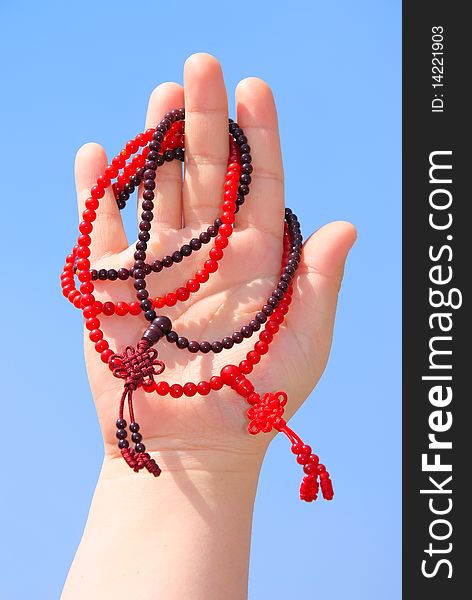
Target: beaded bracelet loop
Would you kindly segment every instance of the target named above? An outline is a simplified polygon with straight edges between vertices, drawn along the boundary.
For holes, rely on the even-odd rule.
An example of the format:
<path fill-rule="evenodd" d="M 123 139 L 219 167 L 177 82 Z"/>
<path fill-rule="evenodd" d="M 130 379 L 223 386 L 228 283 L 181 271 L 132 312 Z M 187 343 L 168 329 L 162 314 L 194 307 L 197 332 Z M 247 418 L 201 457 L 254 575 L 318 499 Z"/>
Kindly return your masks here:
<path fill-rule="evenodd" d="M 67 257 L 61 277 L 62 293 L 77 308 L 82 310 L 90 340 L 95 344 L 95 349 L 114 376 L 125 381 L 119 404 L 116 435 L 121 456 L 135 472 L 145 469 L 157 478 L 161 473 L 159 466 L 146 450 L 140 426 L 134 416 L 133 393 L 140 387 L 146 392 L 176 398 L 199 394 L 203 396 L 228 386 L 247 401 L 248 434 L 255 435 L 275 430 L 283 432 L 291 442 L 291 449 L 305 473 L 300 486 L 300 499 L 309 502 L 316 500 L 320 488 L 324 499 L 331 500 L 334 495 L 330 474 L 312 451 L 287 424 L 283 416 L 288 396 L 282 391 L 258 394 L 247 377 L 268 351 L 289 310 L 293 291 L 292 282 L 300 261 L 303 241 L 297 216 L 286 208 L 281 269 L 278 283 L 267 300 L 251 321 L 229 336 L 214 342 L 190 340 L 173 330 L 171 321 L 166 315 L 157 315 L 156 310 L 188 300 L 217 270 L 235 226 L 235 218 L 250 192 L 252 165 L 251 149 L 243 131 L 235 121 L 229 120 L 229 149 L 228 166 L 224 184 L 221 215 L 205 230 L 169 255 L 146 263 L 148 243 L 152 226 L 157 170 L 167 162 L 185 159 L 185 112 L 182 108 L 169 111 L 156 128 L 139 134 L 111 161 L 90 191 L 82 216 L 77 243 Z M 142 185 L 142 208 L 133 266 L 98 271 L 89 264 L 91 236 L 100 200 L 111 185 L 119 210 L 123 209 L 130 195 Z M 192 353 L 223 352 L 259 331 L 259 339 L 238 366 L 229 363 L 207 381 L 170 384 L 159 377 L 166 370 L 155 346 L 162 338 Z M 150 298 L 146 280 L 148 276 L 157 276 L 208 244 L 213 238 L 213 244 L 204 263 L 184 285 L 157 298 Z M 140 312 L 149 323 L 136 347 L 128 346 L 120 353 L 111 349 L 101 330 L 98 316 L 127 315 L 139 316 Z M 133 277 L 137 300 L 129 303 L 124 301 L 102 303 L 93 296 L 95 281 L 124 281 Z M 130 438 L 135 445 L 132 449 L 128 437 L 128 424 L 124 417 L 125 403 L 128 409 Z M 81 283 L 77 290 L 75 278 Z"/>

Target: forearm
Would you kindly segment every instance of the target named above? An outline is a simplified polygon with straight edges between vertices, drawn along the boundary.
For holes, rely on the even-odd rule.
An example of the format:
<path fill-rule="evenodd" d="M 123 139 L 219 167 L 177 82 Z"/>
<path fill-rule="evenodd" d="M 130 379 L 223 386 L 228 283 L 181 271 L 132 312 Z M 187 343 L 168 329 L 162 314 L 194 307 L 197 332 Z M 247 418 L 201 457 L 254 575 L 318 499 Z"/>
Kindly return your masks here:
<path fill-rule="evenodd" d="M 129 593 L 140 600 L 211 599 L 239 600 L 247 598 L 248 569 L 253 508 L 260 466 L 260 462 L 254 460 L 225 466 L 224 457 L 209 469 L 200 467 L 200 460 L 195 461 L 193 468 L 182 468 L 179 457 L 173 456 L 168 460 L 157 460 L 164 470 L 158 479 L 144 473 L 135 474 L 121 459 L 105 459 L 94 495 L 85 530 L 64 587 L 62 600 L 77 600 L 87 597 L 104 599 L 124 597 Z"/>

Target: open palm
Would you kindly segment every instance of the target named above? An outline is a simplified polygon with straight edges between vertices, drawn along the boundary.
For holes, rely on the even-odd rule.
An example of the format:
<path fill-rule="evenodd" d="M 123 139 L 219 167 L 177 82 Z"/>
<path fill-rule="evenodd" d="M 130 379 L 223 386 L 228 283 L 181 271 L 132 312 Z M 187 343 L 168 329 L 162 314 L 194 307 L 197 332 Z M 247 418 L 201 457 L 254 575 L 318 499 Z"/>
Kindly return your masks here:
<path fill-rule="evenodd" d="M 266 301 L 278 279 L 282 250 L 284 208 L 282 163 L 275 106 L 270 88 L 261 79 L 249 78 L 241 81 L 236 90 L 236 119 L 248 137 L 254 166 L 250 193 L 236 217 L 235 228 L 218 270 L 203 287 L 186 302 L 157 312 L 171 317 L 174 330 L 191 340 L 220 340 L 247 324 Z M 220 65 L 213 56 L 196 53 L 187 60 L 184 71 L 184 87 L 174 83 L 161 84 L 151 95 L 145 127 L 154 127 L 168 110 L 185 105 L 185 175 L 178 160 L 164 165 L 157 173 L 156 205 L 148 249 L 148 261 L 170 254 L 207 227 L 219 214 L 228 153 L 228 115 L 226 90 Z M 346 256 L 355 239 L 355 230 L 349 223 L 335 222 L 320 229 L 305 243 L 298 273 L 294 280 L 294 292 L 289 314 L 271 346 L 249 377 L 258 392 L 285 390 L 289 398 L 285 414 L 288 419 L 305 400 L 323 372 L 330 348 L 337 298 Z M 247 431 L 246 402 L 228 387 L 205 396 L 170 398 L 137 390 L 134 403 L 147 451 L 174 451 L 183 453 L 191 461 L 200 450 L 223 451 L 246 455 L 263 453 L 274 434 L 249 435 Z M 156 347 L 167 368 L 160 377 L 171 383 L 197 382 L 219 373 L 224 364 L 239 364 L 258 338 L 255 333 L 252 338 L 218 354 L 191 354 L 162 339 Z M 133 265 L 134 243 L 128 246 L 121 219 L 110 188 L 101 202 L 93 235 L 92 262 L 95 268 L 116 268 Z M 107 366 L 103 365 L 86 335 L 85 342 L 86 364 L 108 455 L 119 456 L 115 435 L 115 423 L 123 382 L 112 376 Z M 108 164 L 105 152 L 98 144 L 87 144 L 77 153 L 76 178 L 80 211 L 96 178 Z M 178 287 L 208 258 L 205 247 L 178 265 L 149 276 L 147 289 L 154 298 Z M 142 316 L 108 317 L 101 318 L 103 331 L 112 348 L 119 352 L 128 344 L 136 344 L 147 325 Z M 96 297 L 102 301 L 135 300 L 132 281 L 96 282 Z M 297 202 L 295 198 L 290 206 L 296 211 Z"/>

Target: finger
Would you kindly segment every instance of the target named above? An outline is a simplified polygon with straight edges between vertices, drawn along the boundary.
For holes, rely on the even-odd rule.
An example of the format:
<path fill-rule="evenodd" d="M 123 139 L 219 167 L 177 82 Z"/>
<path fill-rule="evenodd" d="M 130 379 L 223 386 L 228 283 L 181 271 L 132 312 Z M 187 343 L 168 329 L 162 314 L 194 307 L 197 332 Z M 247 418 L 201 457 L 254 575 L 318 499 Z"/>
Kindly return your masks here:
<path fill-rule="evenodd" d="M 91 261 L 101 258 L 105 254 L 111 254 L 120 252 L 128 246 L 122 220 L 111 186 L 105 190 L 105 196 L 99 200 L 99 205 L 96 211 L 96 219 L 93 224 L 92 243 L 90 247 L 91 253 Z M 102 175 L 108 164 L 106 153 L 101 145 L 94 143 L 88 143 L 81 147 L 77 153 L 75 161 L 75 176 L 79 214 L 79 219 L 82 220 L 82 214 L 85 208 L 85 202 L 90 196 L 90 190 L 96 183 L 98 177 Z"/>
<path fill-rule="evenodd" d="M 304 243 L 299 272 L 294 284 L 293 309 L 288 318 L 292 330 L 297 332 L 300 341 L 303 345 L 305 352 L 315 352 L 322 361 L 328 357 L 331 341 L 338 295 L 343 276 L 344 268 L 347 256 L 356 239 L 357 234 L 354 226 L 350 223 L 341 221 L 328 224 L 317 231 Z"/>
<path fill-rule="evenodd" d="M 154 218 L 151 232 L 166 229 L 180 229 L 182 225 L 182 166 L 180 161 L 174 160 L 163 165 L 158 169 L 156 179 Z M 155 88 L 150 97 L 146 119 L 146 128 L 156 127 L 167 112 L 174 108 L 180 108 L 184 106 L 184 94 L 182 85 L 172 82 L 166 82 Z M 138 219 L 141 211 L 139 206 Z"/>
<path fill-rule="evenodd" d="M 250 191 L 243 206 L 237 216 L 236 222 L 238 226 L 249 226 L 281 236 L 283 232 L 284 213 L 283 170 L 276 107 L 271 89 L 263 80 L 251 77 L 241 81 L 236 88 L 236 99 L 237 121 L 247 136 L 251 151 L 253 170 L 251 177 Z"/>
<path fill-rule="evenodd" d="M 217 59 L 208 54 L 201 53 L 190 56 L 185 63 L 184 74 L 186 122 L 185 127 L 185 172 L 183 190 L 183 200 L 184 222 L 187 227 L 207 222 L 211 223 L 218 216 L 218 208 L 221 202 L 229 149 L 227 96 L 221 66 Z"/>

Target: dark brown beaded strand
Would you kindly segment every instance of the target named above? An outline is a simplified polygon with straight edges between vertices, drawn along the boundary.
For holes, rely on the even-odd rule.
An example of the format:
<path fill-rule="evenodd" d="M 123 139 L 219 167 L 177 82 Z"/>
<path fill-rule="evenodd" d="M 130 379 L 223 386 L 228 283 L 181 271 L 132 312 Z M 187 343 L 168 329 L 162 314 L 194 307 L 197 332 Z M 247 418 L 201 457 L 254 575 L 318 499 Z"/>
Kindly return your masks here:
<path fill-rule="evenodd" d="M 183 155 L 177 156 L 176 148 L 163 148 L 160 144 L 169 142 L 167 134 L 175 121 L 184 116 L 182 111 L 175 110 L 167 114 L 156 130 L 136 136 L 98 178 L 86 203 L 79 229 L 78 243 L 67 258 L 61 278 L 64 295 L 78 308 L 82 309 L 89 335 L 103 362 L 107 363 L 115 376 L 126 380 L 121 398 L 116 433 L 121 453 L 128 465 L 136 471 L 145 468 L 156 477 L 162 472 L 157 464 L 145 450 L 139 425 L 134 418 L 132 393 L 140 387 L 146 392 L 156 391 L 161 396 L 169 394 L 174 398 L 199 394 L 203 396 L 226 385 L 248 401 L 250 407 L 246 413 L 249 419 L 248 432 L 253 435 L 275 429 L 285 434 L 292 441 L 292 450 L 305 473 L 300 489 L 300 498 L 308 502 L 315 500 L 320 487 L 324 498 L 331 501 L 334 494 L 330 477 L 325 467 L 287 424 L 283 417 L 288 395 L 281 391 L 258 394 L 247 377 L 265 354 L 289 311 L 293 290 L 292 280 L 300 261 L 302 240 L 297 217 L 287 208 L 283 246 L 282 269 L 278 284 L 262 309 L 250 323 L 220 342 L 190 341 L 173 331 L 171 321 L 165 316 L 157 317 L 146 289 L 146 276 L 152 272 L 152 266 L 145 263 L 146 253 L 154 206 L 155 173 L 160 161 L 170 161 Z M 143 182 L 145 193 L 132 274 L 139 303 L 138 308 L 150 322 L 136 348 L 128 345 L 121 354 L 114 353 L 100 328 L 99 314 L 112 315 L 115 309 L 95 300 L 89 257 L 92 231 L 100 198 L 120 168 L 124 170 L 113 187 L 117 201 L 122 208 L 138 183 Z M 243 203 L 248 192 L 252 169 L 250 151 L 247 140 L 238 125 L 230 121 L 230 131 L 238 148 L 232 158 L 232 145 L 225 188 L 231 195 L 230 206 L 223 214 L 210 256 L 194 280 L 188 280 L 186 289 L 181 287 L 174 293 L 167 293 L 164 303 L 154 301 L 156 306 L 173 306 L 177 300 L 184 301 L 216 270 L 233 229 L 234 215 Z M 219 375 L 212 376 L 209 381 L 191 382 L 170 385 L 161 378 L 157 383 L 154 378 L 166 369 L 153 346 L 164 337 L 191 352 L 220 352 L 251 336 L 263 323 L 264 328 L 253 348 L 238 365 L 224 365 Z M 126 277 L 126 270 L 97 271 L 97 277 L 114 281 Z M 123 412 L 126 399 L 129 408 L 131 440 L 136 448 L 130 449 Z M 126 166 L 126 159 L 148 140 L 150 145 Z M 177 251 L 166 262 L 170 265 L 183 259 L 185 253 Z M 126 314 L 122 309 L 122 302 L 117 302 L 116 314 Z M 75 288 L 74 272 L 81 283 L 80 291 Z"/>

